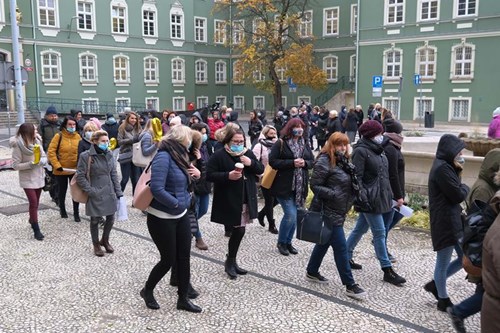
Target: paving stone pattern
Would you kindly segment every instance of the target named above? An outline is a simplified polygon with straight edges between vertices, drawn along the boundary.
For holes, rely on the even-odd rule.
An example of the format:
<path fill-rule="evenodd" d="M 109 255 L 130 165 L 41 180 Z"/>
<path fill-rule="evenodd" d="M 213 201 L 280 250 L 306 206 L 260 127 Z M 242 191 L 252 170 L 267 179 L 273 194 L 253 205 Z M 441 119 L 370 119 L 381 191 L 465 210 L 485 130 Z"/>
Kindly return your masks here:
<path fill-rule="evenodd" d="M 46 239 L 42 242 L 34 240 L 26 212 L 10 216 L 0 215 L 0 286 L 2 293 L 0 300 L 0 332 L 259 332 L 453 332 L 448 316 L 436 310 L 436 302 L 421 288 L 432 276 L 436 254 L 431 249 L 430 237 L 427 233 L 396 229 L 390 234 L 389 249 L 398 259 L 394 269 L 408 280 L 404 287 L 385 284 L 368 235 L 360 243 L 354 258 L 363 265 L 363 271 L 353 271 L 356 280 L 369 294 L 364 302 L 352 300 L 345 295 L 330 251 L 323 262 L 321 273 L 330 279 L 330 284 L 316 284 L 305 280 L 305 270 L 313 245 L 298 240 L 294 243 L 300 251 L 299 255 L 286 257 L 279 255 L 276 248 L 276 237 L 256 223 L 249 226 L 241 247 L 239 259 L 240 266 L 249 270 L 249 274 L 231 282 L 224 273 L 223 262 L 227 247 L 222 226 L 209 222 L 209 213 L 200 222 L 201 230 L 209 247 L 209 251 L 200 251 L 193 246 L 191 265 L 192 271 L 192 283 L 202 295 L 194 301 L 204 309 L 200 315 L 175 310 L 177 290 L 168 284 L 169 276 L 156 287 L 155 295 L 162 308 L 157 311 L 147 309 L 139 295 L 150 270 L 160 257 L 148 234 L 144 215 L 135 209 L 129 208 L 129 221 L 116 223 L 110 239 L 116 253 L 99 258 L 92 254 L 88 218 L 77 224 L 71 218 L 69 195 L 67 202 L 70 219 L 62 219 L 47 193 L 43 193 L 41 202 L 50 208 L 40 211 L 40 225 Z M 27 200 L 18 183 L 17 172 L 5 171 L 0 173 L 0 207 L 25 204 Z M 452 300 L 456 302 L 473 293 L 473 286 L 464 280 L 465 274 L 461 272 L 449 280 L 448 287 Z M 466 320 L 467 332 L 479 332 L 480 319 L 478 315 Z M 131 196 L 129 184 L 126 193 L 129 204 Z M 278 206 L 276 212 L 278 222 L 282 214 Z M 346 228 L 351 229 L 354 221 L 348 221 Z M 84 217 L 83 204 L 80 209 Z"/>

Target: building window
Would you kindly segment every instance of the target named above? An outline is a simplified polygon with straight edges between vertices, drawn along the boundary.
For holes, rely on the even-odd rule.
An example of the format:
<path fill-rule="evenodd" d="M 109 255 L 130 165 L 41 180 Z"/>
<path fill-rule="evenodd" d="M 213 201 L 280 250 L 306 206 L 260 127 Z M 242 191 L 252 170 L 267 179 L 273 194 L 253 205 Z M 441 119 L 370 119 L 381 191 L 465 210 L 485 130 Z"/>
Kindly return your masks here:
<path fill-rule="evenodd" d="M 402 63 L 402 50 L 398 49 L 391 49 L 384 52 L 384 80 L 395 80 L 395 79 L 399 80 L 401 75 Z"/>
<path fill-rule="evenodd" d="M 173 111 L 184 111 L 185 109 L 184 104 L 185 106 L 185 97 L 173 97 Z"/>
<path fill-rule="evenodd" d="M 55 83 L 59 84 L 62 83 L 61 53 L 53 51 L 46 51 L 41 53 L 42 61 L 41 60 L 42 66 L 42 81 L 45 83 Z"/>
<path fill-rule="evenodd" d="M 195 42 L 201 42 L 206 43 L 207 41 L 207 18 L 195 17 L 194 20 L 194 24 L 195 24 L 194 28 L 195 32 Z"/>
<path fill-rule="evenodd" d="M 465 98 L 459 97 L 461 98 L 450 98 L 450 103 L 449 120 L 466 121 L 470 121 L 471 111 L 471 98 Z"/>
<path fill-rule="evenodd" d="M 198 96 L 197 99 L 197 103 L 196 107 L 199 108 L 207 107 L 209 103 L 208 97 L 206 96 Z"/>
<path fill-rule="evenodd" d="M 253 72 L 253 78 L 255 82 L 261 82 L 265 81 L 264 67 L 262 63 L 261 63 L 259 64 L 258 64 Z"/>
<path fill-rule="evenodd" d="M 113 57 L 114 75 L 114 83 L 117 84 L 129 84 L 130 82 L 129 69 L 129 58 L 126 56 L 122 55 L 118 55 Z"/>
<path fill-rule="evenodd" d="M 476 16 L 477 12 L 478 0 L 454 0 L 454 17 L 459 17 Z"/>
<path fill-rule="evenodd" d="M 232 35 L 234 45 L 237 45 L 241 43 L 244 37 L 244 20 L 236 20 L 234 21 L 233 22 L 232 28 L 233 30 L 233 37 Z"/>
<path fill-rule="evenodd" d="M 221 106 L 227 105 L 227 100 L 226 96 L 216 96 L 216 101 L 220 103 Z"/>
<path fill-rule="evenodd" d="M 238 60 L 233 63 L 233 83 L 238 84 L 239 84 L 243 83 L 243 79 L 244 75 L 243 70 L 243 65 L 242 61 Z"/>
<path fill-rule="evenodd" d="M 262 42 L 265 37 L 266 30 L 264 21 L 260 18 L 257 18 L 253 20 L 252 32 L 253 34 L 253 41 L 256 42 Z"/>
<path fill-rule="evenodd" d="M 414 120 L 419 119 L 423 119 L 426 112 L 432 112 L 434 109 L 434 98 L 432 97 L 422 97 L 422 99 L 418 98 L 420 97 L 415 97 L 413 117 Z"/>
<path fill-rule="evenodd" d="M 112 4 L 111 8 L 112 24 L 112 33 L 119 34 L 128 34 L 127 9 L 126 3 L 119 2 L 121 3 Z"/>
<path fill-rule="evenodd" d="M 330 82 L 336 82 L 338 78 L 337 76 L 338 70 L 338 57 L 329 55 L 323 58 L 323 70 L 325 71 L 327 80 Z"/>
<path fill-rule="evenodd" d="M 148 4 L 148 6 L 144 5 L 142 9 L 143 21 L 143 36 L 146 37 L 156 37 L 158 36 L 157 27 L 157 12 L 156 7 Z"/>
<path fill-rule="evenodd" d="M 179 58 L 174 58 L 176 59 L 172 59 L 171 65 L 172 71 L 172 83 L 177 84 L 184 84 L 185 82 L 185 73 L 184 60 Z"/>
<path fill-rule="evenodd" d="M 159 108 L 159 98 L 157 97 L 146 97 L 145 101 L 146 107 L 149 110 L 158 110 Z"/>
<path fill-rule="evenodd" d="M 79 30 L 91 31 L 95 31 L 94 16 L 94 1 L 85 0 L 83 1 L 78 1 L 77 4 L 78 27 Z"/>
<path fill-rule="evenodd" d="M 235 96 L 234 99 L 234 110 L 240 112 L 244 111 L 245 109 L 245 100 L 244 96 Z"/>
<path fill-rule="evenodd" d="M 404 23 L 405 0 L 385 0 L 385 24 L 387 25 L 396 24 L 400 24 Z"/>
<path fill-rule="evenodd" d="M 417 13 L 418 16 L 417 21 L 425 21 L 438 20 L 439 18 L 439 7 L 440 1 L 438 0 L 419 0 L 418 3 L 418 9 Z"/>
<path fill-rule="evenodd" d="M 225 44 L 226 40 L 226 21 L 220 20 L 214 20 L 214 43 L 217 44 Z"/>
<path fill-rule="evenodd" d="M 432 47 L 424 46 L 425 47 L 418 48 L 416 54 L 416 72 L 421 75 L 422 79 L 433 80 L 436 76 L 436 48 Z"/>
<path fill-rule="evenodd" d="M 117 113 L 121 113 L 125 112 L 125 108 L 129 107 L 130 105 L 130 98 L 115 98 L 115 102 L 116 110 Z"/>
<path fill-rule="evenodd" d="M 80 82 L 83 84 L 97 84 L 98 80 L 97 71 L 97 56 L 94 54 L 87 52 L 88 53 L 83 53 L 79 55 L 80 63 Z"/>
<path fill-rule="evenodd" d="M 144 58 L 144 83 L 147 84 L 158 84 L 159 82 L 159 63 L 158 58 L 151 56 Z"/>
<path fill-rule="evenodd" d="M 200 59 L 195 62 L 195 77 L 196 83 L 206 83 L 208 82 L 207 77 L 207 62 L 204 60 Z"/>
<path fill-rule="evenodd" d="M 351 31 L 351 34 L 357 34 L 358 28 L 358 8 L 356 4 L 352 4 L 354 5 L 351 5 L 351 23 L 350 27 Z"/>
<path fill-rule="evenodd" d="M 94 114 L 99 113 L 99 99 L 97 98 L 85 98 L 83 99 L 82 100 L 82 111 L 83 113 L 87 113 Z"/>
<path fill-rule="evenodd" d="M 215 83 L 218 84 L 226 84 L 227 82 L 227 75 L 226 62 L 224 61 L 216 61 L 215 64 Z"/>
<path fill-rule="evenodd" d="M 350 80 L 351 82 L 356 80 L 356 55 L 351 55 L 350 58 Z"/>
<path fill-rule="evenodd" d="M 6 21 L 5 16 L 5 9 L 4 0 L 0 0 L 0 31 L 2 30 L 5 25 Z"/>
<path fill-rule="evenodd" d="M 288 105 L 287 100 L 287 96 L 282 96 L 281 101 L 281 106 L 287 107 Z"/>
<path fill-rule="evenodd" d="M 263 96 L 254 96 L 253 99 L 253 108 L 254 110 L 258 110 L 260 111 L 265 110 L 265 97 Z"/>
<path fill-rule="evenodd" d="M 474 45 L 468 44 L 460 44 L 452 48 L 452 60 L 451 79 L 472 79 L 474 75 L 474 57 L 475 49 Z"/>
<path fill-rule="evenodd" d="M 278 65 L 275 70 L 280 82 L 282 83 L 286 82 L 286 69 L 284 66 Z"/>
<path fill-rule="evenodd" d="M 339 7 L 336 7 L 332 8 L 325 8 L 323 11 L 324 20 L 323 33 L 324 36 L 329 36 L 338 35 L 339 31 L 338 32 L 339 14 Z"/>
<path fill-rule="evenodd" d="M 304 103 L 310 103 L 311 101 L 311 97 L 309 96 L 298 96 L 297 103 L 299 105 L 303 104 Z"/>
<path fill-rule="evenodd" d="M 58 0 L 38 0 L 38 5 L 39 25 L 45 27 L 59 27 L 58 12 Z"/>
<path fill-rule="evenodd" d="M 304 11 L 302 15 L 301 20 L 299 24 L 299 36 L 302 38 L 309 38 L 313 36 L 313 12 L 311 11 Z"/>
<path fill-rule="evenodd" d="M 390 98 L 382 98 L 382 103 L 385 108 L 391 111 L 394 116 L 394 118 L 399 119 L 400 109 L 400 102 L 398 98 L 388 97 Z"/>

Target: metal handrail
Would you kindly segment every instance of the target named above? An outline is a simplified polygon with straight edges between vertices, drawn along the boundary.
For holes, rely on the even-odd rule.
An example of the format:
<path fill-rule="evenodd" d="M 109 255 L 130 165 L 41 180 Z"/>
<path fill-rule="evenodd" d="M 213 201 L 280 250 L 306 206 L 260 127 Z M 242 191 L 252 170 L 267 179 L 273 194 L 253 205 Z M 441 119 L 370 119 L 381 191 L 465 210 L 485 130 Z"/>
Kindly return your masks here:
<path fill-rule="evenodd" d="M 115 113 L 119 112 L 125 106 L 119 106 L 115 101 L 105 101 L 99 100 L 97 103 L 97 110 L 84 110 L 83 105 L 83 101 L 79 99 L 44 98 L 31 97 L 33 98 L 26 98 L 26 106 L 30 111 L 39 113 L 45 111 L 50 106 L 56 107 L 57 111 L 64 114 L 69 113 L 73 109 L 80 110 L 84 113 L 101 114 L 105 114 L 109 112 Z M 146 109 L 145 104 L 131 104 L 126 106 L 133 111 L 142 111 Z"/>
<path fill-rule="evenodd" d="M 315 105 L 322 106 L 328 102 L 335 95 L 342 90 L 354 90 L 355 83 L 353 78 L 349 76 L 342 76 L 336 81 L 338 82 L 330 83 L 329 84 L 328 88 L 324 91 L 317 97 L 315 99 Z"/>

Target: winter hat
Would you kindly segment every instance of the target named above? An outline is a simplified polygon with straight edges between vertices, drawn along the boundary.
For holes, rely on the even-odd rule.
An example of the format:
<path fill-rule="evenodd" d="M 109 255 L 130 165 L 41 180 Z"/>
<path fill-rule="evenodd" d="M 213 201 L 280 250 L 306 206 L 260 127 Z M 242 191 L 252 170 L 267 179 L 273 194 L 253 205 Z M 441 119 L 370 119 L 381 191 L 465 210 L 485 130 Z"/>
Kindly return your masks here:
<path fill-rule="evenodd" d="M 106 114 L 106 119 L 113 118 L 114 118 L 114 117 L 113 113 L 110 112 Z"/>
<path fill-rule="evenodd" d="M 491 116 L 495 117 L 499 115 L 500 115 L 500 107 L 498 107 L 493 111 L 493 115 Z"/>
<path fill-rule="evenodd" d="M 101 124 L 102 125 L 99 119 L 98 119 L 94 117 L 93 117 L 89 119 L 89 121 L 94 123 L 100 131 L 101 128 Z"/>
<path fill-rule="evenodd" d="M 403 128 L 400 122 L 392 118 L 389 118 L 384 120 L 383 125 L 385 132 L 392 133 L 401 134 L 401 133 L 403 130 Z"/>
<path fill-rule="evenodd" d="M 46 111 L 45 114 L 45 115 L 49 115 L 53 114 L 57 115 L 58 114 L 56 108 L 53 106 L 49 106 Z"/>
<path fill-rule="evenodd" d="M 384 132 L 382 125 L 377 121 L 375 120 L 369 120 L 365 122 L 359 127 L 359 132 L 362 137 L 368 139 L 370 139 Z"/>

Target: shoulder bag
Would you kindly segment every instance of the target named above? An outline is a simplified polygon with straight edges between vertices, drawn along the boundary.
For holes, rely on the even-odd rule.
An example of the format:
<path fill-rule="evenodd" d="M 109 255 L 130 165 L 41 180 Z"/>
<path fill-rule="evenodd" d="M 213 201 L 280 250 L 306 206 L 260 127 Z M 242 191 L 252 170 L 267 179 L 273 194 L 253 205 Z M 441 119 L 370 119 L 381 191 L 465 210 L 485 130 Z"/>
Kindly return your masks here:
<path fill-rule="evenodd" d="M 328 223 L 328 219 L 323 213 L 323 208 L 322 206 L 320 212 L 311 211 L 303 208 L 298 208 L 297 213 L 297 226 L 296 235 L 297 239 L 317 244 L 324 245 L 330 241 L 331 237 L 333 231 L 330 223 Z"/>
<path fill-rule="evenodd" d="M 155 154 L 151 154 L 150 156 L 144 156 L 143 151 L 142 153 L 141 141 L 134 143 L 132 149 L 132 162 L 135 166 L 143 168 L 147 167 L 148 165 L 152 160 Z"/>
<path fill-rule="evenodd" d="M 132 203 L 133 207 L 138 209 L 142 211 L 146 210 L 150 205 L 153 199 L 153 196 L 150 188 L 151 176 L 151 162 L 146 168 L 145 168 L 138 181 L 136 185 Z"/>
<path fill-rule="evenodd" d="M 81 188 L 76 181 L 76 172 L 71 179 L 70 182 L 70 193 L 73 200 L 73 201 L 81 203 L 87 203 L 88 201 L 88 193 L 84 192 Z M 86 177 L 90 184 L 90 169 L 92 161 L 92 159 L 90 155 L 89 154 L 88 160 Z"/>
<path fill-rule="evenodd" d="M 264 188 L 266 189 L 270 189 L 271 188 L 275 178 L 278 171 L 278 170 L 274 169 L 269 165 L 271 164 L 267 164 L 263 173 L 260 185 Z M 280 155 L 281 155 L 283 148 L 283 142 L 280 138 Z"/>

